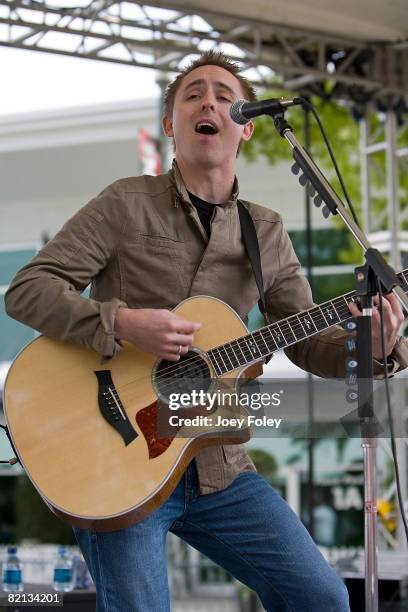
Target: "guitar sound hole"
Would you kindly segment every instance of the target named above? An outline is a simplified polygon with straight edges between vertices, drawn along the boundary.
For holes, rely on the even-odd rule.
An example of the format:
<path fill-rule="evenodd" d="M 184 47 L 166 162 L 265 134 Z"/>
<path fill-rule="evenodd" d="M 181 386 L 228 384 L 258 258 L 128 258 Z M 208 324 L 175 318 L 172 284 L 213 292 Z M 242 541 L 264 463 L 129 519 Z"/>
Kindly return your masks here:
<path fill-rule="evenodd" d="M 194 392 L 199 393 L 209 391 L 212 382 L 210 368 L 202 356 L 195 350 L 191 350 L 177 362 L 163 360 L 159 361 L 154 368 L 152 382 L 158 396 L 161 399 L 168 402 L 172 394 L 188 394 L 194 398 Z"/>

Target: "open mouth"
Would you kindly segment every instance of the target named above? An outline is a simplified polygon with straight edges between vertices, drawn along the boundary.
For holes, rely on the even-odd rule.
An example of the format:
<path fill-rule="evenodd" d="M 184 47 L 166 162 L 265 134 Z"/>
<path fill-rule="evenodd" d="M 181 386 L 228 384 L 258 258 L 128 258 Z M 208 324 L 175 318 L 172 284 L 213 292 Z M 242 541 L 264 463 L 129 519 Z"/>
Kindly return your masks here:
<path fill-rule="evenodd" d="M 205 121 L 201 121 L 196 124 L 195 129 L 197 133 L 210 135 L 217 134 L 218 132 L 218 128 L 213 124 L 209 122 Z"/>

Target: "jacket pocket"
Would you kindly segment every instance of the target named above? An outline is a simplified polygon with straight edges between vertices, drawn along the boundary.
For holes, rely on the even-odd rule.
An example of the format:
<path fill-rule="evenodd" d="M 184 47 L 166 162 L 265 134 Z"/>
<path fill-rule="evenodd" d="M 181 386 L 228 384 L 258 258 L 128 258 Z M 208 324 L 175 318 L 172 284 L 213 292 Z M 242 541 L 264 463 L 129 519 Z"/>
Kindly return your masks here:
<path fill-rule="evenodd" d="M 131 307 L 137 305 L 141 307 L 161 308 L 172 307 L 185 298 L 185 291 L 182 277 L 183 273 L 183 256 L 185 246 L 183 242 L 179 242 L 162 236 L 147 236 L 136 232 L 126 236 L 126 240 L 120 248 L 126 286 L 126 301 Z"/>
<path fill-rule="evenodd" d="M 162 235 L 152 235 L 137 233 L 136 232 L 128 235 L 135 243 L 149 247 L 153 249 L 173 249 L 177 250 L 184 245 L 184 243 Z"/>

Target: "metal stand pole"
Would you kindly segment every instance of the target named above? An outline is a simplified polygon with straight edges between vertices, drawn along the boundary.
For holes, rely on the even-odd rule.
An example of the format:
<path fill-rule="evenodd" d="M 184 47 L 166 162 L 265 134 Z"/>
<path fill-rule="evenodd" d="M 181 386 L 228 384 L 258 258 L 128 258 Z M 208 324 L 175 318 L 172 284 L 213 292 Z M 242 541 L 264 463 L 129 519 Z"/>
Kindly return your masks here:
<path fill-rule="evenodd" d="M 325 203 L 328 214 L 338 214 L 364 250 L 366 265 L 356 271 L 357 287 L 360 296 L 363 313 L 357 320 L 357 335 L 361 342 L 357 342 L 359 417 L 363 445 L 365 472 L 365 525 L 366 547 L 366 611 L 371 612 L 378 611 L 378 580 L 376 534 L 376 465 L 375 456 L 376 442 L 375 438 L 378 434 L 378 425 L 374 416 L 372 407 L 373 393 L 373 385 L 371 333 L 372 295 L 376 292 L 377 286 L 372 280 L 377 277 L 382 284 L 385 292 L 393 291 L 403 307 L 408 312 L 408 300 L 393 269 L 387 265 L 381 254 L 372 247 L 364 234 L 348 214 L 338 196 L 318 167 L 297 140 L 290 125 L 286 121 L 284 117 L 285 107 L 271 112 L 275 126 L 282 137 L 286 139 L 292 148 L 292 154 L 297 168 L 301 168 L 305 176 Z"/>
<path fill-rule="evenodd" d="M 365 536 L 365 596 L 366 612 L 378 612 L 378 572 L 377 549 L 377 490 L 376 457 L 377 437 L 381 428 L 374 414 L 373 403 L 373 376 L 372 333 L 372 298 L 376 291 L 376 279 L 372 270 L 367 264 L 355 269 L 356 281 L 356 292 L 360 297 L 362 312 L 356 323 L 357 333 L 357 370 L 358 392 L 358 417 L 360 425 L 364 463 L 364 514 Z"/>
<path fill-rule="evenodd" d="M 377 551 L 377 508 L 376 504 L 377 498 L 376 450 L 377 444 L 376 438 L 364 438 L 362 444 L 364 460 L 364 472 L 365 476 L 364 487 L 364 492 L 365 556 L 365 594 L 366 612 L 378 612 L 378 574 Z"/>
<path fill-rule="evenodd" d="M 308 530 L 311 536 L 314 537 L 315 529 L 315 471 L 314 450 L 315 446 L 314 433 L 314 384 L 312 374 L 307 373 L 308 404 L 308 442 L 307 446 L 308 468 L 307 504 L 308 520 Z M 305 190 L 306 233 L 305 231 L 306 255 L 306 268 L 308 281 L 313 291 L 313 284 L 312 265 L 313 261 L 312 246 L 311 198 L 309 191 L 306 186 Z M 310 111 L 304 107 L 304 137 L 306 150 L 309 151 L 311 146 Z"/>

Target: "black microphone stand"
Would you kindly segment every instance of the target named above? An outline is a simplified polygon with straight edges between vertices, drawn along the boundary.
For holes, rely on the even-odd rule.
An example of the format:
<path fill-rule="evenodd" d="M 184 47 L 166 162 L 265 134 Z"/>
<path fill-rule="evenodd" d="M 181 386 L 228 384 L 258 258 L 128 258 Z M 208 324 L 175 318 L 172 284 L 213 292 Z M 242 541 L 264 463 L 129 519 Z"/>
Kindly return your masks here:
<path fill-rule="evenodd" d="M 378 590 L 377 533 L 377 506 L 376 455 L 377 439 L 380 429 L 373 410 L 373 363 L 371 330 L 372 298 L 377 292 L 378 281 L 382 284 L 384 294 L 393 292 L 408 314 L 408 300 L 393 269 L 388 265 L 381 254 L 371 246 L 367 238 L 347 212 L 338 196 L 316 164 L 295 137 L 292 127 L 286 121 L 284 115 L 286 109 L 283 105 L 269 113 L 279 134 L 289 142 L 295 163 L 295 173 L 301 169 L 304 175 L 303 185 L 308 181 L 318 194 L 315 199 L 316 204 L 325 203 L 323 213 L 326 218 L 330 213 L 339 214 L 345 224 L 362 248 L 366 262 L 364 266 L 356 269 L 356 286 L 363 314 L 357 319 L 357 339 L 358 413 L 361 432 L 364 461 L 365 555 L 365 590 L 366 612 L 378 612 Z"/>

